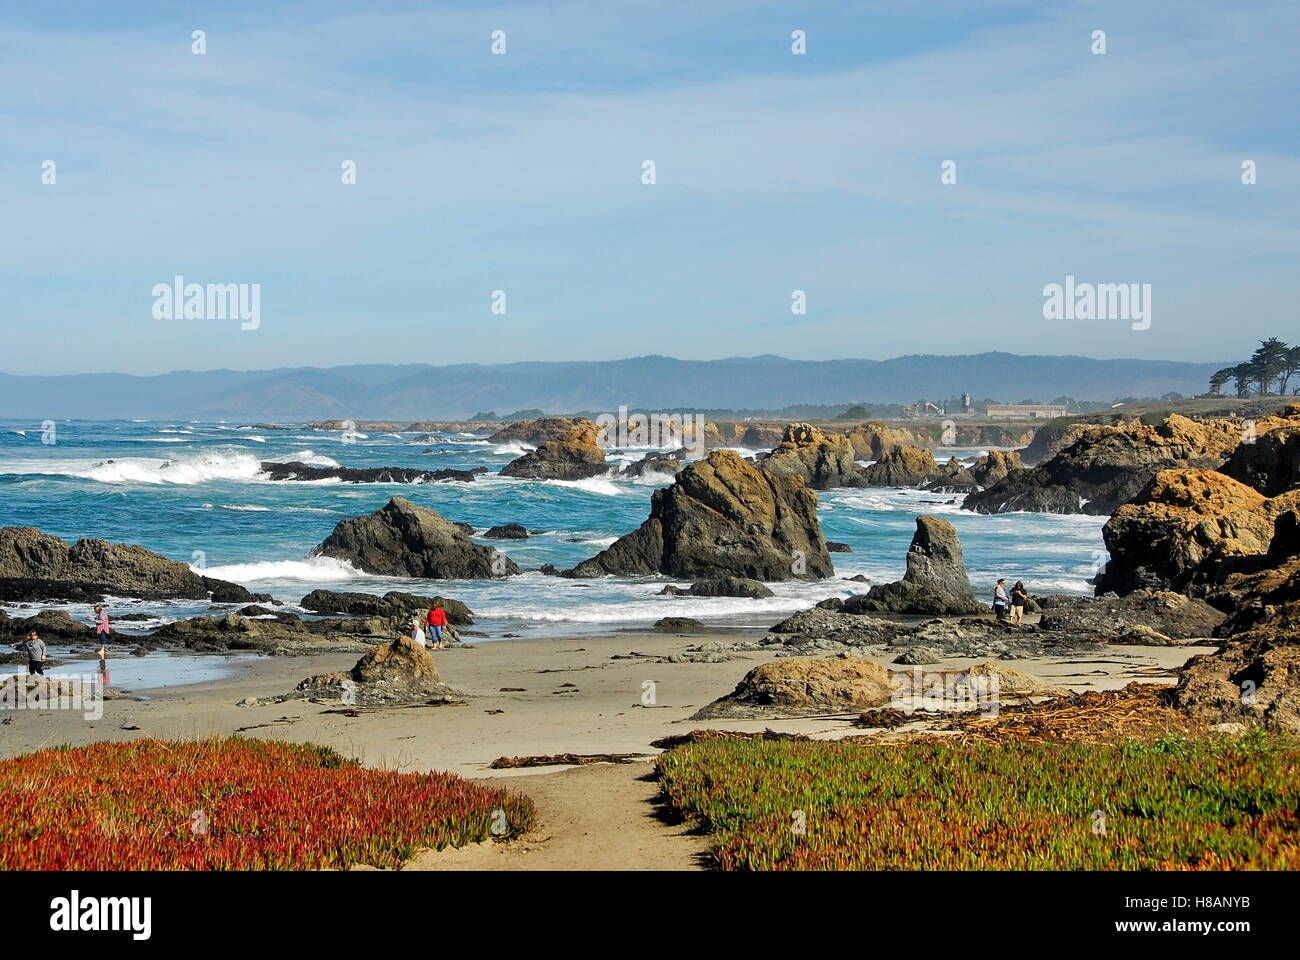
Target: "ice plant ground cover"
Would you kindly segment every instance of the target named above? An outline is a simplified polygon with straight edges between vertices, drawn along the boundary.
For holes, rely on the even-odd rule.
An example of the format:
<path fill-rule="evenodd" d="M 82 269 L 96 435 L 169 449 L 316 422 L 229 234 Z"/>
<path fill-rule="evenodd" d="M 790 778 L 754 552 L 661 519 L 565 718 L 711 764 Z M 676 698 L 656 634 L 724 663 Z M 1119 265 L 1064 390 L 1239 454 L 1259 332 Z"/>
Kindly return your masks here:
<path fill-rule="evenodd" d="M 167 743 L 150 739 L 47 749 L 0 762 L 0 870 L 304 869 L 341 868 L 359 864 L 396 868 L 422 848 L 438 849 L 524 833 L 535 821 L 531 800 L 506 791 L 481 788 L 450 773 L 400 773 L 366 768 L 325 747 L 234 738 Z"/>
<path fill-rule="evenodd" d="M 1164 738 L 1158 741 L 1113 743 L 841 743 L 824 741 L 706 740 L 676 748 L 656 760 L 662 786 L 673 807 L 714 832 L 716 865 L 726 870 L 923 869 L 1163 870 L 1300 869 L 1300 744 L 1253 732 L 1241 737 Z"/>

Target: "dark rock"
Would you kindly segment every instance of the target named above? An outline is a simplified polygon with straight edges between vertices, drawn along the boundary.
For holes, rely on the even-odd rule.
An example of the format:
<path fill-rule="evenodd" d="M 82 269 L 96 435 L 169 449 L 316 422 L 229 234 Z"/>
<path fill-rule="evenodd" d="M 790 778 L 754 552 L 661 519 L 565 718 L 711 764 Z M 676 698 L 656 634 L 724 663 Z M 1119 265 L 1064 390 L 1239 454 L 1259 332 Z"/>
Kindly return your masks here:
<path fill-rule="evenodd" d="M 846 543 L 830 541 L 826 541 L 827 550 L 831 553 L 852 553 L 851 546 Z"/>
<path fill-rule="evenodd" d="M 301 606 L 316 613 L 369 617 L 373 616 L 408 619 L 413 615 L 425 613 L 440 603 L 446 612 L 449 623 L 460 625 L 470 625 L 474 623 L 472 612 L 463 602 L 437 596 L 425 596 L 395 591 L 390 591 L 382 596 L 358 592 L 339 592 L 319 589 L 311 592 L 300 600 Z"/>
<path fill-rule="evenodd" d="M 1096 598 L 1056 595 L 1040 599 L 1042 615 L 1038 625 L 1042 630 L 1082 633 L 1101 640 L 1109 640 L 1126 634 L 1136 627 L 1149 628 L 1171 638 L 1181 640 L 1213 636 L 1226 616 L 1204 601 L 1172 592 L 1159 592 L 1140 590 L 1123 597 L 1107 596 Z"/>
<path fill-rule="evenodd" d="M 277 481 L 317 481 L 327 479 L 335 479 L 349 483 L 385 483 L 422 484 L 442 482 L 470 482 L 474 480 L 474 471 L 449 469 L 426 471 L 400 467 L 356 468 L 317 466 L 296 462 L 284 463 L 270 461 L 261 463 L 263 479 Z"/>
<path fill-rule="evenodd" d="M 862 481 L 860 485 L 878 486 L 917 487 L 939 475 L 940 470 L 929 451 L 908 445 L 904 445 L 888 451 L 877 461 L 862 470 Z"/>
<path fill-rule="evenodd" d="M 755 580 L 739 577 L 723 577 L 697 581 L 688 588 L 683 589 L 670 585 L 663 588 L 660 595 L 684 595 L 708 597 L 730 597 L 760 599 L 774 596 L 773 592 L 763 584 Z"/>
<path fill-rule="evenodd" d="M 252 600 L 252 595 L 237 585 L 200 576 L 184 564 L 133 545 L 114 544 L 98 539 L 81 539 L 72 545 L 32 527 L 0 527 L 0 600 L 15 602 L 56 599 L 93 602 L 107 595 L 136 597 L 142 599 L 208 599 L 211 591 Z"/>
<path fill-rule="evenodd" d="M 1251 442 L 1241 443 L 1219 471 L 1252 488 L 1266 497 L 1273 498 L 1300 488 L 1300 426 L 1275 428 Z"/>
<path fill-rule="evenodd" d="M 339 522 L 330 536 L 312 553 L 346 561 L 371 574 L 439 579 L 486 579 L 517 574 L 521 571 L 512 559 L 489 547 L 473 543 L 463 530 L 434 511 L 397 496 L 375 513 Z"/>
<path fill-rule="evenodd" d="M 517 523 L 510 523 L 489 528 L 483 535 L 485 538 L 494 539 L 527 540 L 529 535 L 525 527 Z"/>
<path fill-rule="evenodd" d="M 873 586 L 865 596 L 852 597 L 845 601 L 844 610 L 848 613 L 873 612 L 936 614 L 965 614 L 983 612 L 986 608 L 976 600 L 965 570 L 961 545 L 955 528 L 947 521 L 936 517 L 923 515 L 917 518 L 917 529 L 907 554 L 907 569 L 901 581 Z"/>
<path fill-rule="evenodd" d="M 582 562 L 566 575 L 578 577 L 666 575 L 686 579 L 738 576 L 763 581 L 826 578 L 834 572 L 816 515 L 816 495 L 795 477 L 776 477 L 747 463 L 732 451 L 719 450 L 685 468 L 670 486 L 654 492 L 649 517 L 638 530 L 622 537 L 594 558 Z"/>
<path fill-rule="evenodd" d="M 694 632 L 704 629 L 705 625 L 697 619 L 686 617 L 665 617 L 655 622 L 654 629 L 669 632 Z"/>

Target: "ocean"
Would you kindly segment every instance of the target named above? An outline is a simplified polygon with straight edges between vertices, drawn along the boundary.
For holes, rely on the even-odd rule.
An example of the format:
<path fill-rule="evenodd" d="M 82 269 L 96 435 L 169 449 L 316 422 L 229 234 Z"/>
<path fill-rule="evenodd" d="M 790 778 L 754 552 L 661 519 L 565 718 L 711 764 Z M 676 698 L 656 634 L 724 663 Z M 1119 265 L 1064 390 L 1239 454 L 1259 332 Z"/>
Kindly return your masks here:
<path fill-rule="evenodd" d="M 878 583 L 899 578 L 918 513 L 942 514 L 959 530 L 970 576 L 980 596 L 990 598 L 995 578 L 1023 579 L 1033 594 L 1090 593 L 1089 579 L 1105 557 L 1100 531 L 1105 518 L 1018 513 L 984 517 L 960 510 L 960 496 L 897 488 L 819 491 L 819 514 L 826 539 L 850 544 L 852 553 L 834 553 L 835 580 L 770 584 L 776 596 L 763 600 L 656 596 L 670 578 L 567 580 L 535 573 L 496 581 L 432 581 L 371 576 L 332 559 L 307 557 L 340 520 L 373 511 L 397 494 L 478 529 L 515 521 L 536 532 L 526 541 L 489 541 L 530 572 L 549 562 L 564 569 L 594 554 L 645 520 L 652 492 L 671 478 L 596 478 L 573 483 L 502 478 L 495 472 L 526 450 L 517 444 L 498 445 L 469 434 L 440 434 L 422 441 L 409 433 L 367 433 L 347 441 L 340 432 L 248 429 L 232 423 L 65 420 L 54 424 L 53 434 L 39 423 L 0 420 L 0 525 L 31 525 L 71 541 L 84 536 L 136 544 L 294 606 L 312 588 L 382 593 L 393 589 L 453 597 L 473 608 L 477 629 L 490 637 L 601 633 L 624 627 L 646 627 L 663 616 L 686 616 L 721 625 L 765 627 L 824 598 L 864 591 L 865 585 L 842 579 L 861 574 Z M 353 467 L 399 466 L 427 470 L 489 468 L 473 482 L 420 485 L 260 480 L 260 462 L 270 460 Z M 124 633 L 207 612 L 203 602 L 158 603 L 114 597 L 110 610 L 149 618 L 116 623 Z M 617 450 L 608 455 L 615 466 L 640 459 L 645 450 Z M 85 605 L 58 605 L 78 617 L 89 618 Z"/>

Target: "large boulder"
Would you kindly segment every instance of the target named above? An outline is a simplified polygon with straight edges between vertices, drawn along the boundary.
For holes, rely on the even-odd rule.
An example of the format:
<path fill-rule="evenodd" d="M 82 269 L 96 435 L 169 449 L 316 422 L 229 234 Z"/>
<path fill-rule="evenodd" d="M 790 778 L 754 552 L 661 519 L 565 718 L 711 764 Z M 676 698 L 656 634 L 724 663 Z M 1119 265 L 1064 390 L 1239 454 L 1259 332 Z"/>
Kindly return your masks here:
<path fill-rule="evenodd" d="M 1183 640 L 1213 637 L 1226 615 L 1202 599 L 1194 599 L 1172 591 L 1136 590 L 1121 598 L 1110 593 L 1096 598 L 1061 595 L 1047 596 L 1040 601 L 1042 615 L 1038 624 L 1039 630 L 1073 632 L 1106 641 L 1127 635 L 1138 627 L 1150 628 L 1169 638 Z"/>
<path fill-rule="evenodd" d="M 258 598 L 239 585 L 202 576 L 183 563 L 174 561 L 135 545 L 113 544 L 101 539 L 82 539 L 71 545 L 34 527 L 0 527 L 0 600 L 15 602 L 48 599 L 97 600 L 106 595 L 144 599 L 211 599 L 221 602 L 248 602 Z"/>
<path fill-rule="evenodd" d="M 940 474 L 940 469 L 929 451 L 910 445 L 904 445 L 886 452 L 874 463 L 862 469 L 858 486 L 883 486 L 912 487 L 919 486 Z"/>
<path fill-rule="evenodd" d="M 1182 669 L 1172 697 L 1174 704 L 1194 716 L 1212 723 L 1245 722 L 1292 734 L 1300 734 L 1300 620 L 1292 617 L 1285 630 L 1278 633 L 1276 624 L 1265 630 L 1248 632 L 1230 641 L 1214 653 L 1193 658 Z"/>
<path fill-rule="evenodd" d="M 598 429 L 596 423 L 586 418 L 545 417 L 535 420 L 513 422 L 503 427 L 488 438 L 488 442 L 499 444 L 517 443 L 535 447 L 554 440 L 558 440 L 575 430 L 589 429 L 594 432 Z"/>
<path fill-rule="evenodd" d="M 620 476 L 631 477 L 644 477 L 658 475 L 673 477 L 685 467 L 686 463 L 685 459 L 686 451 L 682 449 L 666 455 L 658 452 L 647 453 L 643 458 L 628 465 L 620 471 Z"/>
<path fill-rule="evenodd" d="M 1133 498 L 1162 470 L 1184 468 L 1212 469 L 1220 465 L 1243 439 L 1242 425 L 1233 419 L 1197 421 L 1173 414 L 1154 426 L 1136 420 L 1119 426 L 1089 425 L 1078 428 L 1073 444 L 1029 470 L 1013 470 L 986 489 L 967 496 L 964 507 L 985 514 L 1027 510 L 1045 512 L 1108 515 Z"/>
<path fill-rule="evenodd" d="M 1097 592 L 1127 593 L 1137 589 L 1172 590 L 1202 595 L 1240 566 L 1244 558 L 1259 557 L 1269 552 L 1279 516 L 1300 507 L 1300 489 L 1271 498 L 1215 470 L 1170 470 L 1157 473 L 1130 503 L 1120 506 L 1103 528 L 1103 536 L 1111 558 L 1097 579 Z"/>
<path fill-rule="evenodd" d="M 1013 470 L 1024 469 L 1019 452 L 994 450 L 979 459 L 969 468 L 972 479 L 983 488 L 1004 478 Z"/>
<path fill-rule="evenodd" d="M 816 515 L 817 497 L 799 478 L 776 476 L 758 469 L 731 450 L 719 450 L 681 470 L 672 485 L 654 492 L 649 518 L 635 531 L 620 538 L 600 554 L 575 566 L 567 575 L 577 577 L 666 575 L 686 579 L 736 576 L 765 581 L 828 578 L 834 571 Z"/>
<path fill-rule="evenodd" d="M 856 658 L 832 659 L 789 657 L 765 663 L 749 671 L 732 692 L 698 711 L 690 720 L 735 719 L 760 719 L 849 713 L 889 704 L 891 695 L 890 673 L 886 668 L 870 660 Z"/>
<path fill-rule="evenodd" d="M 843 608 L 845 613 L 886 612 L 936 615 L 960 615 L 984 612 L 986 608 L 976 600 L 966 572 L 959 537 L 951 523 L 938 517 L 923 515 L 917 517 L 917 528 L 906 556 L 906 571 L 901 581 L 873 586 L 867 594 L 845 600 Z"/>
<path fill-rule="evenodd" d="M 291 697 L 337 698 L 351 705 L 361 706 L 388 705 L 404 703 L 447 701 L 458 695 L 443 680 L 429 650 L 405 636 L 379 645 L 365 654 L 350 671 L 312 676 L 300 682 Z"/>
<path fill-rule="evenodd" d="M 768 453 L 758 457 L 755 462 L 758 467 L 776 476 L 799 477 L 809 488 L 822 489 L 860 485 L 863 471 L 856 463 L 854 449 L 847 438 L 837 435 L 826 435 L 818 428 L 806 423 L 793 423 L 786 427 L 781 442 Z"/>
<path fill-rule="evenodd" d="M 379 510 L 367 515 L 341 521 L 330 536 L 315 549 L 312 554 L 343 560 L 365 572 L 380 575 L 440 579 L 487 579 L 518 574 L 521 570 L 511 559 L 493 548 L 474 543 L 460 527 L 429 508 L 417 505 L 402 497 L 395 497 Z"/>
<path fill-rule="evenodd" d="M 927 434 L 919 437 L 907 430 L 892 428 L 879 420 L 857 425 L 844 434 L 852 447 L 856 458 L 866 460 L 879 460 L 888 453 L 902 446 L 923 446 L 932 442 Z"/>
<path fill-rule="evenodd" d="M 518 478 L 561 480 L 579 480 L 601 475 L 609 470 L 604 451 L 597 443 L 597 429 L 592 426 L 572 429 L 555 439 L 544 442 L 538 448 L 507 464 L 501 471 L 501 475 Z"/>

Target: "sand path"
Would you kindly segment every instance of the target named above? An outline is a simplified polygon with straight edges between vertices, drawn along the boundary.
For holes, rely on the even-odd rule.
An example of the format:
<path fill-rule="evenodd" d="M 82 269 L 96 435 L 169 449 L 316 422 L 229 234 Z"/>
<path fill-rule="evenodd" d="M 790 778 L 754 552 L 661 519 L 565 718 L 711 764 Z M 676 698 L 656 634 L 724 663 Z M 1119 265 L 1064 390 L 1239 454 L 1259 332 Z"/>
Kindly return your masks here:
<path fill-rule="evenodd" d="M 664 807 L 650 763 L 600 764 L 527 777 L 485 778 L 475 782 L 496 787 L 506 787 L 529 795 L 538 808 L 538 830 L 510 843 L 486 843 L 464 848 L 420 855 L 404 868 L 411 870 L 694 870 L 707 869 L 709 841 L 689 823 L 677 823 Z"/>

